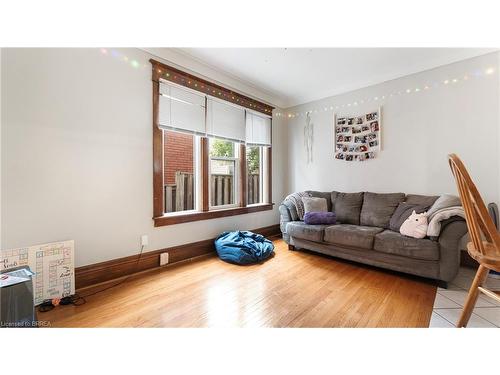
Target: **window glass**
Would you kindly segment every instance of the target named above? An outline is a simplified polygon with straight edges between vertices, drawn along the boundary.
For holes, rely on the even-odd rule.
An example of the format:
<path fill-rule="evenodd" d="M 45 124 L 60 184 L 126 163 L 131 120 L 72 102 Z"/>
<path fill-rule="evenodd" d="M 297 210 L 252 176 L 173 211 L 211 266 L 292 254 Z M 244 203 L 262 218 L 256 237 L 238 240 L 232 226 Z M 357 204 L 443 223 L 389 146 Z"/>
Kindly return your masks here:
<path fill-rule="evenodd" d="M 247 153 L 246 158 L 247 164 L 246 168 L 247 172 L 247 204 L 253 204 L 262 203 L 262 188 L 263 184 L 262 171 L 262 147 L 255 146 L 253 147 L 247 147 L 246 150 Z"/>
<path fill-rule="evenodd" d="M 210 139 L 210 182 L 209 186 L 210 190 L 210 206 L 214 207 L 220 206 L 237 205 L 237 183 L 238 147 L 234 142 L 217 139 Z"/>
<path fill-rule="evenodd" d="M 163 177 L 164 183 L 164 212 L 168 213 L 193 210 L 196 209 L 196 185 L 197 181 L 196 174 L 196 160 L 195 141 L 197 137 L 191 134 L 186 134 L 165 130 L 163 131 L 164 165 Z"/>

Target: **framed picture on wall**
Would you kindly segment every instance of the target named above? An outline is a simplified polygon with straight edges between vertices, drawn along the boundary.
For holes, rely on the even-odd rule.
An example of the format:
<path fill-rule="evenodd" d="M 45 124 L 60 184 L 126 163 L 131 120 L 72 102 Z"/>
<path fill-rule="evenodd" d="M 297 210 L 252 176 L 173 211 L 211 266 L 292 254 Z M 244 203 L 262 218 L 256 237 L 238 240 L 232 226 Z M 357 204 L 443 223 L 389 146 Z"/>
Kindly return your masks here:
<path fill-rule="evenodd" d="M 375 158 L 382 149 L 382 107 L 378 107 L 377 109 L 369 112 L 338 116 L 335 112 L 333 115 L 333 132 L 334 158 L 339 160 L 350 161 L 363 161 Z"/>

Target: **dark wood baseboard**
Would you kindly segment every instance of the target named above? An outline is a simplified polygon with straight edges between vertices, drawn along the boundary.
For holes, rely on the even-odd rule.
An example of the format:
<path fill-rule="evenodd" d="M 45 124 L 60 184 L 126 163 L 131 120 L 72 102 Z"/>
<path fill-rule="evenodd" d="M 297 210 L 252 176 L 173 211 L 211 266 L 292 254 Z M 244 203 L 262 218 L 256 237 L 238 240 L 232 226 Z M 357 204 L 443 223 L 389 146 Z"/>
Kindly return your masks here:
<path fill-rule="evenodd" d="M 139 254 L 80 267 L 75 268 L 75 275 L 76 289 L 80 289 L 88 287 L 92 285 L 112 280 L 135 273 L 159 267 L 160 253 L 169 252 L 169 264 L 173 264 L 193 258 L 209 254 L 215 254 L 214 239 L 209 239 L 191 243 L 152 251 L 143 253 L 138 263 Z M 254 229 L 253 232 L 261 234 L 268 238 L 280 236 L 281 235 L 279 223 L 271 226 Z"/>

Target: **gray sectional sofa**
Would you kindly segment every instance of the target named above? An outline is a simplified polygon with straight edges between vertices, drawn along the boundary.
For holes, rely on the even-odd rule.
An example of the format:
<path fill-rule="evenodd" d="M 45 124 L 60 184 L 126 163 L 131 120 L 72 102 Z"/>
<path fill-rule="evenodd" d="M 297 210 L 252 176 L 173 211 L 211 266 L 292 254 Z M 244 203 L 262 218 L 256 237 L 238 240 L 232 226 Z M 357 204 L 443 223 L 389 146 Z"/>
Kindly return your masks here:
<path fill-rule="evenodd" d="M 389 221 L 400 202 L 431 206 L 438 197 L 399 193 L 381 194 L 368 192 L 360 193 L 323 192 L 308 191 L 314 197 L 321 197 L 327 200 L 328 210 L 335 212 L 337 217 L 337 225 L 307 225 L 299 219 L 295 206 L 290 202 L 285 200 L 280 206 L 280 224 L 283 237 L 291 250 L 304 249 L 348 260 L 437 280 L 439 285 L 446 287 L 446 283 L 454 278 L 458 272 L 460 260 L 459 242 L 467 231 L 466 223 L 462 218 L 453 217 L 442 223 L 440 237 L 419 239 L 404 236 L 389 229 Z"/>

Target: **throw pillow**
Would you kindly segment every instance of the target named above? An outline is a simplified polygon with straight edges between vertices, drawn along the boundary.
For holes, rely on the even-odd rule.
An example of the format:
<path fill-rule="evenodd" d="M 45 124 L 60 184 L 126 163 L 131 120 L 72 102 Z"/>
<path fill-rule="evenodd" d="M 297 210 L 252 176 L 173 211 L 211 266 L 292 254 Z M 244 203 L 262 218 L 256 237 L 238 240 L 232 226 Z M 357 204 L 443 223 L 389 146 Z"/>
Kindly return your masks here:
<path fill-rule="evenodd" d="M 332 211 L 331 197 L 331 193 L 330 192 L 326 192 L 314 191 L 309 190 L 305 192 L 309 194 L 309 196 L 319 198 L 325 198 L 327 202 L 327 209 L 328 211 Z"/>
<path fill-rule="evenodd" d="M 347 224 L 360 225 L 360 216 L 361 208 L 363 201 L 363 192 L 355 193 L 345 193 L 334 191 L 331 194 L 332 210 L 336 215 L 337 220 L 341 223 Z"/>
<path fill-rule="evenodd" d="M 307 197 L 302 197 L 302 199 L 304 206 L 304 211 L 305 213 L 312 212 L 326 212 L 328 211 L 327 206 L 327 202 L 325 198 Z"/>
<path fill-rule="evenodd" d="M 407 202 L 403 202 L 398 205 L 391 218 L 389 225 L 389 229 L 396 232 L 400 232 L 400 228 L 403 223 L 412 213 L 413 210 L 416 214 L 425 212 L 430 208 L 427 206 L 416 204 L 412 204 Z"/>
<path fill-rule="evenodd" d="M 428 222 L 427 217 L 427 213 L 417 214 L 414 210 L 411 215 L 404 222 L 401 226 L 400 231 L 401 234 L 407 236 L 420 239 L 424 238 L 427 234 Z"/>
<path fill-rule="evenodd" d="M 304 223 L 310 225 L 317 225 L 321 224 L 326 225 L 332 225 L 336 224 L 336 217 L 335 213 L 331 212 L 307 212 L 304 216 Z"/>

